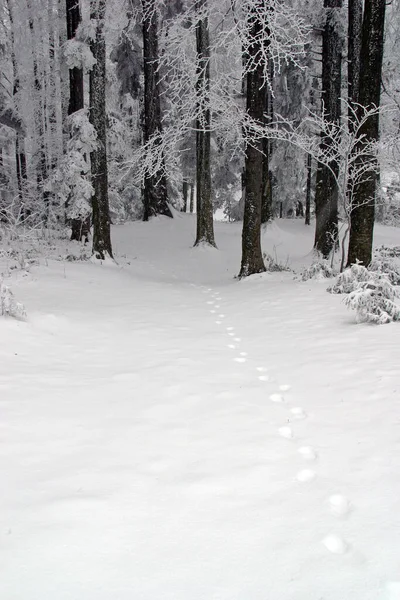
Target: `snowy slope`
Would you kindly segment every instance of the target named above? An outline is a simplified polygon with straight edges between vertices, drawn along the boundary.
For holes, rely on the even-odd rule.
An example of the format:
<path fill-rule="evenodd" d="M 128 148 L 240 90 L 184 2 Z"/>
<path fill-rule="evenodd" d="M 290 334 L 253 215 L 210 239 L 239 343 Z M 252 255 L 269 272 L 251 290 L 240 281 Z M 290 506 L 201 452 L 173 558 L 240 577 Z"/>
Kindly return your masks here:
<path fill-rule="evenodd" d="M 326 283 L 295 281 L 290 273 L 267 274 L 239 282 L 233 278 L 240 263 L 240 228 L 236 224 L 216 223 L 217 250 L 193 249 L 194 217 L 178 215 L 173 221 L 162 218 L 113 228 L 118 267 L 45 260 L 27 276 L 14 275 L 13 291 L 27 305 L 28 322 L 0 320 L 0 600 L 316 600 L 398 600 L 400 596 L 400 410 L 399 325 L 358 326 L 339 298 L 325 293 Z M 278 221 L 265 233 L 264 248 L 296 269 L 311 262 L 312 232 L 297 221 Z M 400 243 L 399 229 L 377 228 L 376 243 Z"/>

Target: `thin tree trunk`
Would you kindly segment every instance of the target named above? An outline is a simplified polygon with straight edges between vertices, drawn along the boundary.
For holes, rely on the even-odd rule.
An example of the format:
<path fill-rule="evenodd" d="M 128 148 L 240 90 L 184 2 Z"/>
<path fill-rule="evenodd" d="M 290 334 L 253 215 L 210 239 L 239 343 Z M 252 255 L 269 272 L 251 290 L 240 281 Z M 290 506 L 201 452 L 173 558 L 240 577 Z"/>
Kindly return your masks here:
<path fill-rule="evenodd" d="M 96 258 L 104 259 L 108 256 L 112 258 L 112 251 L 110 229 L 110 219 L 108 193 L 108 183 L 106 125 L 106 100 L 105 96 L 106 78 L 106 61 L 105 22 L 106 0 L 91 0 L 90 18 L 97 22 L 95 39 L 89 44 L 96 63 L 90 73 L 90 121 L 97 133 L 97 148 L 91 153 L 92 181 L 94 192 L 92 199 L 93 217 L 93 254 Z"/>
<path fill-rule="evenodd" d="M 329 122 L 338 124 L 340 120 L 341 108 L 341 76 L 342 54 L 338 12 L 342 5 L 342 0 L 324 0 L 324 7 L 328 10 L 322 38 L 322 98 L 324 110 L 324 118 Z M 336 245 L 338 236 L 338 191 L 335 177 L 338 173 L 338 162 L 334 160 L 328 165 L 318 164 L 315 198 L 316 221 L 315 244 L 316 250 L 321 253 L 323 257 L 327 258 Z M 329 135 L 323 135 L 321 141 L 321 149 L 328 152 L 334 141 Z"/>
<path fill-rule="evenodd" d="M 259 139 L 247 144 L 245 163 L 245 201 L 242 237 L 242 258 L 239 278 L 265 271 L 261 247 L 261 214 L 263 190 L 263 140 Z M 260 60 L 262 50 L 260 41 L 263 25 L 257 17 L 257 8 L 262 9 L 265 0 L 257 0 L 254 7 L 249 16 L 250 34 L 253 40 L 248 50 L 249 59 L 248 64 L 253 60 L 256 64 L 255 68 L 249 69 L 247 73 L 247 81 L 246 108 L 248 116 L 258 124 L 264 125 L 264 120 L 266 86 L 264 80 L 264 73 L 265 67 Z"/>
<path fill-rule="evenodd" d="M 210 99 L 210 46 L 209 39 L 208 18 L 205 11 L 207 7 L 207 0 L 196 0 L 196 8 L 199 13 L 199 19 L 196 26 L 197 64 L 196 70 L 197 74 L 196 88 L 197 98 L 197 109 L 198 113 L 196 125 L 196 190 L 197 232 L 195 245 L 206 243 L 215 247 L 213 219 L 213 207 L 211 193 L 211 166 L 210 162 L 211 150 L 211 134 L 210 130 L 211 124 Z"/>
<path fill-rule="evenodd" d="M 142 0 L 143 20 L 143 41 L 144 75 L 144 139 L 145 143 L 156 136 L 160 139 L 162 131 L 159 76 L 158 69 L 159 56 L 158 39 L 158 25 L 157 6 L 155 0 Z M 143 193 L 144 212 L 143 220 L 147 221 L 151 216 L 164 215 L 172 218 L 172 214 L 168 204 L 167 187 L 164 158 L 163 157 L 161 169 L 156 173 L 145 178 Z"/>
<path fill-rule="evenodd" d="M 386 4 L 385 0 L 366 0 L 365 5 L 362 30 L 360 73 L 359 104 L 367 109 L 380 106 L 381 82 L 384 40 L 385 8 Z M 366 267 L 371 262 L 372 254 L 374 222 L 375 214 L 375 198 L 379 180 L 379 170 L 375 156 L 360 158 L 361 167 L 367 164 L 369 167 L 362 180 L 355 187 L 353 198 L 353 204 L 350 216 L 351 220 L 348 258 L 348 266 L 359 261 Z M 379 114 L 371 115 L 359 132 L 360 138 L 359 145 L 361 149 L 364 144 L 379 140 Z"/>
<path fill-rule="evenodd" d="M 311 154 L 307 154 L 307 173 L 306 196 L 305 220 L 305 225 L 310 225 L 311 209 L 311 194 L 312 172 L 312 158 Z"/>

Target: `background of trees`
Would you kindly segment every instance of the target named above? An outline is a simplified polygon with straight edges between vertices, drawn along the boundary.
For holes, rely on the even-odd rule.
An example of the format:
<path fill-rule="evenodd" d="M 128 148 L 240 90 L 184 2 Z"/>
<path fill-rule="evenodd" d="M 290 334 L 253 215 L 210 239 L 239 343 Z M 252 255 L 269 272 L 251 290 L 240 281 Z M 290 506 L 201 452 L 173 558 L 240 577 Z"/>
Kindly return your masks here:
<path fill-rule="evenodd" d="M 399 187 L 400 69 L 400 8 L 396 0 L 386 8 L 383 0 L 284 0 L 92 0 L 2 0 L 0 32 L 0 158 L 1 214 L 4 221 L 16 212 L 25 225 L 61 226 L 68 222 L 74 239 L 85 241 L 93 224 L 93 252 L 98 257 L 112 256 L 110 222 L 161 215 L 173 216 L 168 205 L 191 212 L 197 205 L 197 243 L 215 244 L 212 221 L 212 210 L 222 209 L 231 221 L 244 219 L 241 277 L 264 269 L 260 243 L 261 224 L 279 216 L 307 217 L 316 210 L 315 249 L 327 258 L 338 245 L 338 232 L 346 229 L 350 241 L 348 261 L 370 261 L 374 218 L 399 225 L 400 215 L 396 191 Z M 382 198 L 379 174 L 384 173 L 386 196 Z M 381 102 L 384 112 L 374 110 Z"/>

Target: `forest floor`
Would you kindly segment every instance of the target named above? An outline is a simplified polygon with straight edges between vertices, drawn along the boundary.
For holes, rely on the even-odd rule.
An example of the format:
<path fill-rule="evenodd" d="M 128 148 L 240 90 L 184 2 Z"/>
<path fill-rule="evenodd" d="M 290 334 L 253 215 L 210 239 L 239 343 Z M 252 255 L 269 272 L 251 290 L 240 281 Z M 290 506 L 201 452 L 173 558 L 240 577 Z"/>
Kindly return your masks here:
<path fill-rule="evenodd" d="M 216 223 L 217 250 L 193 247 L 195 216 L 178 214 L 173 221 L 165 218 L 113 227 L 116 266 L 55 260 L 72 251 L 67 241 L 51 245 L 28 272 L 14 269 L 9 280 L 16 297 L 27 306 L 27 322 L 0 319 L 0 600 L 398 600 L 400 596 L 400 325 L 358 325 L 339 297 L 326 293 L 327 281 L 300 282 L 289 272 L 268 273 L 241 281 L 233 279 L 240 267 L 240 225 Z M 265 249 L 296 270 L 311 262 L 312 231 L 298 221 L 281 220 L 272 225 L 264 235 Z M 376 244 L 400 244 L 400 229 L 377 227 Z M 0 274 L 11 265 L 2 260 Z"/>

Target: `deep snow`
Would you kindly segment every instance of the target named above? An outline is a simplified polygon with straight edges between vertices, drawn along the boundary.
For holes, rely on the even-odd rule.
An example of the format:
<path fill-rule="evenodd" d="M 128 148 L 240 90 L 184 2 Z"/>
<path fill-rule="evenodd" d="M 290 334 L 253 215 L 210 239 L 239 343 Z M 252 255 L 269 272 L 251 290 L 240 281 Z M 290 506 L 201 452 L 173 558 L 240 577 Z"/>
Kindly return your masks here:
<path fill-rule="evenodd" d="M 114 227 L 113 238 L 118 267 L 45 259 L 27 275 L 16 271 L 10 281 L 17 298 L 26 304 L 28 322 L 0 319 L 0 600 L 349 600 L 398 600 L 400 596 L 400 374 L 399 325 L 358 325 L 339 297 L 326 294 L 327 282 L 296 282 L 291 273 L 267 274 L 239 282 L 233 278 L 240 268 L 240 226 L 216 222 L 218 250 L 193 248 L 194 216 L 178 214 L 173 221 L 164 218 Z M 312 231 L 299 222 L 282 220 L 271 226 L 264 236 L 265 249 L 296 269 L 310 261 Z M 377 227 L 376 244 L 400 244 L 399 229 Z"/>

